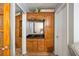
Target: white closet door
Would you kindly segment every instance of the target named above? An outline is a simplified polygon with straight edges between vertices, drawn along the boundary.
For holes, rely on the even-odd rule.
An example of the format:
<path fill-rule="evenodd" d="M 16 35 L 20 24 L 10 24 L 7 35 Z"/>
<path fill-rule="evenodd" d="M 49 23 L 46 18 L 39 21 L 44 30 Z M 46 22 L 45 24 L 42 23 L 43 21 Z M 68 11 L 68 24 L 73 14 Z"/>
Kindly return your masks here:
<path fill-rule="evenodd" d="M 55 17 L 55 54 L 63 56 L 61 55 L 67 55 L 67 25 L 66 27 L 67 23 L 67 7 L 66 6 L 62 6 L 64 7 L 58 12 L 56 12 Z"/>

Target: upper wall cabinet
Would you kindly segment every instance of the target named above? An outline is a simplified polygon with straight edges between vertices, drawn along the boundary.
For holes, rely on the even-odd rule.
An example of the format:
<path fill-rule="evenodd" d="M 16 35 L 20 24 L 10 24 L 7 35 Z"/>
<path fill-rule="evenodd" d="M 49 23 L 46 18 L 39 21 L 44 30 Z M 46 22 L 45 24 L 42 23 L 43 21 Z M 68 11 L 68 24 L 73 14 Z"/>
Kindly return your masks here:
<path fill-rule="evenodd" d="M 41 20 L 45 19 L 44 13 L 40 13 L 42 12 L 38 13 L 27 13 L 27 20 Z"/>

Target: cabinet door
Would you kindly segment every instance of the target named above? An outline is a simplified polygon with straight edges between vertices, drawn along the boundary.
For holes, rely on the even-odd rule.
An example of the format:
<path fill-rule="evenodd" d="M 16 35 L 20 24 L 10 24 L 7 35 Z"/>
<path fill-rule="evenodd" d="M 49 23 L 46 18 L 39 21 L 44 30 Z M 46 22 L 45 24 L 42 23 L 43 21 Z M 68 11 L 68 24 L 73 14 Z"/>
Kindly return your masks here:
<path fill-rule="evenodd" d="M 32 20 L 30 21 L 35 20 L 38 18 L 38 14 L 36 13 L 27 13 L 27 20 Z"/>
<path fill-rule="evenodd" d="M 54 30 L 50 28 L 52 27 L 48 27 L 46 28 L 45 29 L 45 38 L 48 39 L 52 40 L 53 38 L 53 31 L 51 30 Z"/>
<path fill-rule="evenodd" d="M 27 49 L 27 53 L 33 52 L 32 47 L 33 49 L 32 42 L 34 41 L 30 41 L 28 38 L 26 45 Z"/>
<path fill-rule="evenodd" d="M 49 52 L 53 52 L 54 48 L 54 46 L 52 42 L 53 41 L 49 41 L 50 39 L 46 40 L 45 41 L 45 51 Z"/>
<path fill-rule="evenodd" d="M 10 31 L 10 23 L 9 25 L 10 17 L 10 4 L 6 3 L 7 4 L 3 3 L 5 4 L 1 3 L 0 6 L 0 56 L 9 56 L 10 54 L 10 33 L 9 35 Z"/>
<path fill-rule="evenodd" d="M 33 38 L 32 46 L 32 50 L 35 54 L 38 50 L 37 49 L 37 38 L 35 41 Z"/>
<path fill-rule="evenodd" d="M 38 39 L 38 52 L 44 52 L 45 50 L 44 51 L 45 47 L 44 44 L 44 39 Z"/>
<path fill-rule="evenodd" d="M 42 12 L 38 13 L 27 13 L 27 20 L 32 20 L 30 21 L 35 20 L 41 20 L 45 19 L 44 14 L 45 13 L 40 13 Z"/>

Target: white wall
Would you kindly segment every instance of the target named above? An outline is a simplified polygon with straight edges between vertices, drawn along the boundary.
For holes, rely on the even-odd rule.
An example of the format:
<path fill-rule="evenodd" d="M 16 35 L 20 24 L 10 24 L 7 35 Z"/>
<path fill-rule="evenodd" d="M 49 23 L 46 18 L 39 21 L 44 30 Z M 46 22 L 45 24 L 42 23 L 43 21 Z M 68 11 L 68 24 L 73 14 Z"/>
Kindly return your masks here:
<path fill-rule="evenodd" d="M 11 35 L 10 40 L 11 38 L 10 42 L 11 41 L 10 45 L 11 47 L 10 46 L 11 50 L 10 52 L 12 53 L 10 54 L 14 56 L 15 54 L 15 5 L 16 4 L 12 3 L 10 5 L 10 37 Z"/>
<path fill-rule="evenodd" d="M 74 39 L 74 4 L 72 3 L 67 3 L 67 38 L 68 50 L 68 54 L 71 55 L 72 55 L 72 52 L 70 48 L 69 47 L 72 43 L 73 45 Z"/>
<path fill-rule="evenodd" d="M 69 41 L 67 41 L 69 45 L 73 44 L 74 40 L 74 4 L 73 3 L 69 3 L 68 5 L 67 3 L 67 23 L 68 27 L 67 25 L 68 30 L 68 34 L 66 35 L 68 35 L 68 39 L 67 40 Z"/>
<path fill-rule="evenodd" d="M 62 4 L 56 11 L 55 16 L 55 54 L 60 55 L 68 55 L 68 51 L 67 48 L 68 50 L 67 39 L 67 5 L 66 4 Z"/>
<path fill-rule="evenodd" d="M 79 42 L 79 3 L 74 3 L 74 43 L 77 42 Z"/>

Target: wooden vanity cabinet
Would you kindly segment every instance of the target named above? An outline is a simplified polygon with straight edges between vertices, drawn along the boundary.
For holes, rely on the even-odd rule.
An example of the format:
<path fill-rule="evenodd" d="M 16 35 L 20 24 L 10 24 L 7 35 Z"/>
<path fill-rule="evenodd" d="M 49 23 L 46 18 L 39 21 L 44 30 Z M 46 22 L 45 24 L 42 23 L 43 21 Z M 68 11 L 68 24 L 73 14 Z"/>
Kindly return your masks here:
<path fill-rule="evenodd" d="M 27 13 L 27 21 L 31 20 L 30 21 L 32 20 L 32 22 L 34 18 L 35 20 L 33 21 L 38 20 L 40 19 L 41 20 L 45 19 L 43 20 L 45 20 L 44 25 L 44 36 L 45 34 L 44 40 L 40 39 L 41 40 L 37 39 L 37 51 L 40 52 L 52 53 L 54 50 L 54 12 L 41 12 L 37 13 Z M 28 41 L 29 41 L 28 39 L 27 43 Z M 33 40 L 33 39 L 32 38 L 32 40 Z M 28 45 L 29 44 L 27 44 L 27 45 Z M 32 45 L 31 44 L 31 46 L 32 46 Z M 34 48 L 34 47 L 33 46 L 33 48 Z"/>
<path fill-rule="evenodd" d="M 28 55 L 30 53 L 36 53 L 37 51 L 37 39 L 27 39 L 26 46 L 27 44 L 27 51 Z"/>
<path fill-rule="evenodd" d="M 44 39 L 27 39 L 27 44 L 26 42 L 27 48 L 27 52 L 30 53 L 35 53 L 44 52 L 44 48 L 45 50 L 44 45 Z"/>

